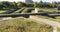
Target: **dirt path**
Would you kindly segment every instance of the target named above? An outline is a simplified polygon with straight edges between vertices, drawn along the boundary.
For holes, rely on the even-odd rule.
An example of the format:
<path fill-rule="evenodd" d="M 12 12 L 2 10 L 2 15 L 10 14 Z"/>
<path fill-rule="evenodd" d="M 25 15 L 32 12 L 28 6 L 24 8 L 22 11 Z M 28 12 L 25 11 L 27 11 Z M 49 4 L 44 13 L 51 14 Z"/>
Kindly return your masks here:
<path fill-rule="evenodd" d="M 30 16 L 30 19 L 34 21 L 34 22 L 41 23 L 41 22 L 46 24 L 51 25 L 51 26 L 60 28 L 60 23 L 58 22 L 46 19 L 40 18 L 36 16 Z"/>

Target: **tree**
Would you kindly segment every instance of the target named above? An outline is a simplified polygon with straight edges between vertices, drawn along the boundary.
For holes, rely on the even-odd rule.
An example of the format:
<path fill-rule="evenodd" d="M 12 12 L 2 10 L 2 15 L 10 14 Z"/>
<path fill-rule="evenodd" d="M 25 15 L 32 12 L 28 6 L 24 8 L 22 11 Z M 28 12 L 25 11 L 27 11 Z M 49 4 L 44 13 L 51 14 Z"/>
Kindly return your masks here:
<path fill-rule="evenodd" d="M 50 8 L 54 8 L 55 6 L 56 5 L 52 3 L 51 5 L 50 3 Z"/>
<path fill-rule="evenodd" d="M 23 3 L 22 2 L 18 2 L 17 5 L 19 7 L 23 7 Z"/>
<path fill-rule="evenodd" d="M 12 4 L 15 8 L 17 5 L 17 3 L 16 2 L 12 2 Z"/>
<path fill-rule="evenodd" d="M 37 7 L 38 5 L 38 3 L 36 2 L 34 2 L 34 7 Z"/>
<path fill-rule="evenodd" d="M 43 1 L 41 0 L 39 3 L 39 7 L 43 7 L 44 5 Z"/>
<path fill-rule="evenodd" d="M 6 7 L 10 6 L 10 2 L 4 1 L 2 2 L 1 2 L 4 7 Z"/>

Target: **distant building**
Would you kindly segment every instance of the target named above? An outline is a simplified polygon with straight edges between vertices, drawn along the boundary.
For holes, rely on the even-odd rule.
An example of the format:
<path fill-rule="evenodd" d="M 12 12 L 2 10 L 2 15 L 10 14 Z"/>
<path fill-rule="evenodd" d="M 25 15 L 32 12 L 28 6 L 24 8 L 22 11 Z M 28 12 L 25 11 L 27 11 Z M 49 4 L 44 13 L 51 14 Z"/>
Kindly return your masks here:
<path fill-rule="evenodd" d="M 60 4 L 60 1 L 58 2 L 55 1 L 54 3 L 56 4 Z"/>
<path fill-rule="evenodd" d="M 33 1 L 31 0 L 25 0 L 25 3 L 33 3 Z"/>

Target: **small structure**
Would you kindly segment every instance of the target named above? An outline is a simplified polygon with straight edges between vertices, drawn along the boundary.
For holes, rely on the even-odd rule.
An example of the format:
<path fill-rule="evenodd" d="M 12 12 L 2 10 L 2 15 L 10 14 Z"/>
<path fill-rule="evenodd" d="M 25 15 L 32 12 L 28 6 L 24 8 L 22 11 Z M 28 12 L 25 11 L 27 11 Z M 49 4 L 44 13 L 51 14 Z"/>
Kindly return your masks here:
<path fill-rule="evenodd" d="M 37 13 L 44 12 L 44 11 L 37 8 L 35 8 L 35 13 Z"/>
<path fill-rule="evenodd" d="M 35 13 L 38 13 L 38 8 L 35 8 Z"/>
<path fill-rule="evenodd" d="M 31 0 L 25 0 L 25 2 L 29 4 L 29 3 L 33 3 L 33 1 Z"/>

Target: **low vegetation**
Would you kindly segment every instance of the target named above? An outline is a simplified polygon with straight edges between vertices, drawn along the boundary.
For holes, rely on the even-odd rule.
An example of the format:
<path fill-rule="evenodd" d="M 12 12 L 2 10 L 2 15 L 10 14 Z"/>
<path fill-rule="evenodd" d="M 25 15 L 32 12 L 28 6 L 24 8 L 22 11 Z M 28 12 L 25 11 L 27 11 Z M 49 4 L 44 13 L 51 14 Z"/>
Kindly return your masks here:
<path fill-rule="evenodd" d="M 48 25 L 41 23 L 39 24 L 27 19 L 21 18 L 15 18 L 17 19 L 5 20 L 0 21 L 0 32 L 52 32 L 52 27 Z"/>

